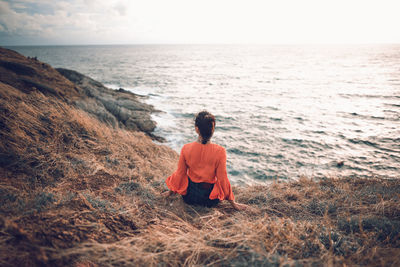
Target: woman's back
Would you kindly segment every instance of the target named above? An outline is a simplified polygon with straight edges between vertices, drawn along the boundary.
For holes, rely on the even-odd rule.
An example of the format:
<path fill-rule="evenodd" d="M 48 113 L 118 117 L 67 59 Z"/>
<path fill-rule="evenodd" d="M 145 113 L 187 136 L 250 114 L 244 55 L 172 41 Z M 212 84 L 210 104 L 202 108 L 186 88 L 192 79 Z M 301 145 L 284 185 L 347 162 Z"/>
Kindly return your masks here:
<path fill-rule="evenodd" d="M 224 148 L 216 144 L 209 143 L 204 145 L 197 142 L 194 142 L 187 144 L 183 147 L 182 152 L 184 156 L 186 164 L 188 168 L 188 175 L 193 181 L 199 183 L 199 182 L 216 183 L 216 173 L 219 165 L 224 158 L 225 151 Z"/>

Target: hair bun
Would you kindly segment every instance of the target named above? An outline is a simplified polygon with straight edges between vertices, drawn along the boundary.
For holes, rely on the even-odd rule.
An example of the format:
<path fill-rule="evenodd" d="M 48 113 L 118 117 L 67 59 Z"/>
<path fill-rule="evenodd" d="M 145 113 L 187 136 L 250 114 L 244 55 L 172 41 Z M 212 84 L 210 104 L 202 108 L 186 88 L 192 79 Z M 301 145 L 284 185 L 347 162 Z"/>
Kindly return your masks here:
<path fill-rule="evenodd" d="M 213 126 L 215 126 L 215 119 L 214 115 L 205 110 L 198 113 L 195 119 L 195 126 L 199 128 L 200 134 L 202 138 L 202 143 L 205 144 L 209 141 L 213 133 Z"/>

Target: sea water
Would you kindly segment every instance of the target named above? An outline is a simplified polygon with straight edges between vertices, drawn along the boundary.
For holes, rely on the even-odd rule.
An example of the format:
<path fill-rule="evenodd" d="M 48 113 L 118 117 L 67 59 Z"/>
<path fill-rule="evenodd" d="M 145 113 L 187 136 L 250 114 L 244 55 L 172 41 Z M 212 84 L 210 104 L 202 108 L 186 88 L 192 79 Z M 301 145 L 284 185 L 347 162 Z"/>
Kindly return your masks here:
<path fill-rule="evenodd" d="M 399 178 L 400 168 L 400 45 L 354 45 L 348 46 L 268 45 L 133 45 L 129 46 L 70 46 L 10 47 L 27 56 L 33 56 L 56 67 L 74 69 L 99 81 L 111 88 L 123 88 L 149 97 L 145 100 L 161 112 L 152 115 L 158 125 L 154 133 L 167 139 L 165 144 L 179 152 L 183 144 L 197 140 L 194 128 L 194 115 L 205 108 L 216 116 L 216 130 L 212 141 L 226 147 L 229 178 L 235 183 L 251 183 L 279 178 L 295 179 L 301 176 L 316 177 L 366 177 Z"/>

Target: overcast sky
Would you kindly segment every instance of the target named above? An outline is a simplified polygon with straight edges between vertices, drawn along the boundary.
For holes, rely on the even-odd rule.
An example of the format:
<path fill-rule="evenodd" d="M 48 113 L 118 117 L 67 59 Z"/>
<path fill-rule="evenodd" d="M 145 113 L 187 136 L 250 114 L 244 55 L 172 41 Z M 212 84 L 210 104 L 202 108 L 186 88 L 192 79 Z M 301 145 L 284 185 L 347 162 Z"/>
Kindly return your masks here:
<path fill-rule="evenodd" d="M 0 0 L 0 45 L 104 44 L 169 43 L 265 43 L 281 44 L 304 43 L 400 43 L 400 0 L 277 0 L 273 1 L 261 0 L 92 0 Z"/>

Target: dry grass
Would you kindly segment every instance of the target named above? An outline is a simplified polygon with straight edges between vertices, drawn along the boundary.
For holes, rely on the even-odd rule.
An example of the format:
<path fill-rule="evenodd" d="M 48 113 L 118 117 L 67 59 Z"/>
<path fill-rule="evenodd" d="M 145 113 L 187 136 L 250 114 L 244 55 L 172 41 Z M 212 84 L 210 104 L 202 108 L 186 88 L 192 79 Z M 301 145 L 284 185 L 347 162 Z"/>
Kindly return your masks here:
<path fill-rule="evenodd" d="M 272 183 L 265 186 L 233 187 L 237 200 L 251 206 L 252 210 L 236 213 L 225 202 L 212 209 L 185 205 L 178 195 L 167 201 L 159 195 L 165 189 L 164 180 L 176 167 L 177 154 L 167 147 L 155 145 L 145 134 L 110 128 L 78 109 L 37 92 L 23 94 L 1 83 L 0 102 L 1 147 L 2 159 L 0 171 L 0 266 L 126 266 L 137 265 L 160 266 L 193 266 L 197 265 L 236 266 L 343 266 L 347 265 L 400 266 L 400 181 L 376 179 L 341 179 L 329 178 L 317 181 L 303 177 L 297 181 Z"/>

